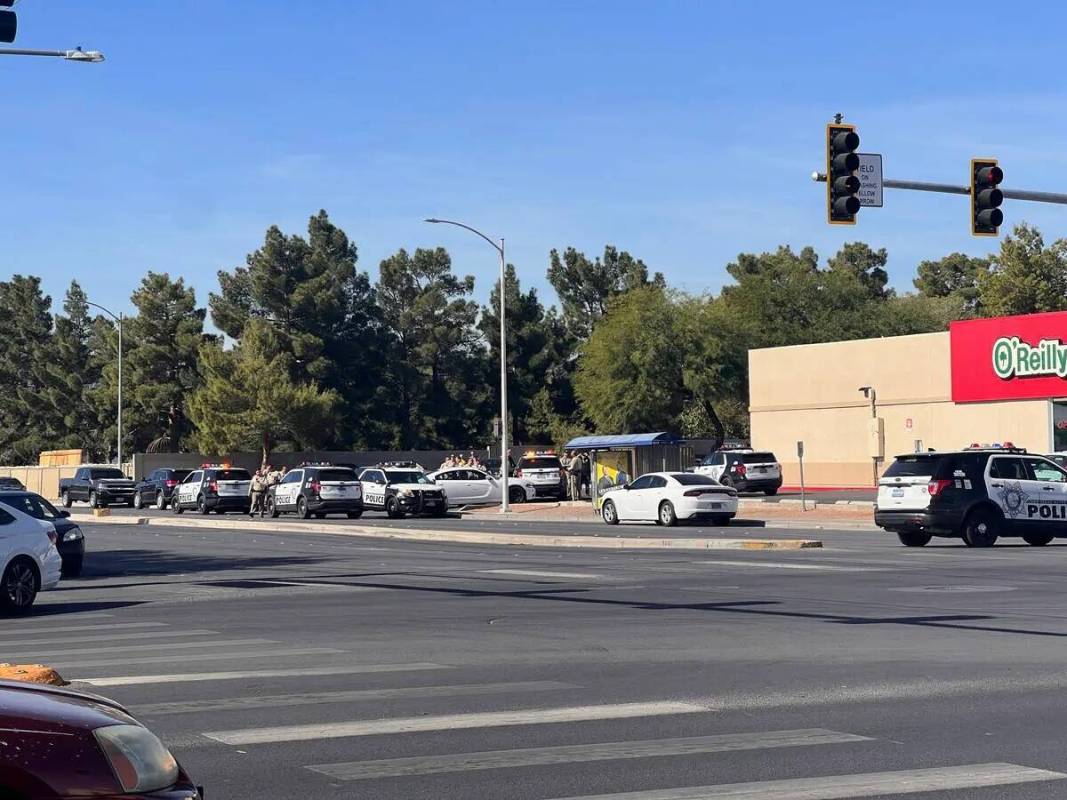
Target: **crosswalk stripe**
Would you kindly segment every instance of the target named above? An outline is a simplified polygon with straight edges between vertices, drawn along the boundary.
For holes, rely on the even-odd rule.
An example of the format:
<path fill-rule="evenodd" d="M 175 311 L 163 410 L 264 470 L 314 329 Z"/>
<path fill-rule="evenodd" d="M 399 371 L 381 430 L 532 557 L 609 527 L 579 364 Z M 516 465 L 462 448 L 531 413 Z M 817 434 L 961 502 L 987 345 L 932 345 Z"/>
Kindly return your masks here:
<path fill-rule="evenodd" d="M 337 780 L 356 780 L 490 769 L 698 754 L 799 746 L 806 746 L 871 741 L 866 737 L 821 729 L 794 730 L 718 735 L 657 740 L 603 743 L 401 758 L 372 761 L 311 765 L 307 768 Z"/>
<path fill-rule="evenodd" d="M 303 677 L 383 673 L 447 669 L 450 667 L 441 664 L 413 662 L 409 664 L 391 664 L 338 667 L 295 669 L 209 672 L 205 673 L 181 673 L 146 675 L 101 677 L 75 679 L 75 681 L 101 687 L 135 685 L 220 681 L 253 678 L 270 678 Z"/>
<path fill-rule="evenodd" d="M 33 658 L 70 656 L 84 654 L 107 653 L 125 650 L 135 649 L 139 652 L 148 651 L 156 651 L 177 650 L 208 646 L 212 647 L 225 646 L 255 646 L 276 644 L 276 640 L 262 639 L 231 639 L 176 643 L 115 645 L 102 647 L 82 648 L 48 651 L 33 651 Z M 20 645 L 17 650 L 26 649 Z"/>
<path fill-rule="evenodd" d="M 292 649 L 214 652 L 210 653 L 198 653 L 190 655 L 174 654 L 159 656 L 57 661 L 49 659 L 49 665 L 58 668 L 79 668 L 106 667 L 180 662 L 184 660 L 194 663 L 198 663 L 208 660 L 242 660 L 254 658 L 270 658 L 286 656 L 319 655 L 339 654 L 345 651 L 331 648 L 296 648 Z"/>
<path fill-rule="evenodd" d="M 201 712 L 212 712 L 266 708 L 276 708 L 317 704 L 447 696 L 462 696 L 577 689 L 578 685 L 555 681 L 530 681 L 526 682 L 495 683 L 466 685 L 446 685 L 382 689 L 358 690 L 242 697 L 217 700 L 183 701 L 131 706 L 131 710 L 144 716 Z"/>
<path fill-rule="evenodd" d="M 758 561 L 723 559 L 719 560 L 707 560 L 703 559 L 693 563 L 710 565 L 783 569 L 836 572 L 856 572 L 885 571 L 885 569 L 876 567 L 860 567 L 840 566 L 824 564 L 807 564 L 767 561 Z"/>
<path fill-rule="evenodd" d="M 56 633 L 75 632 L 98 630 L 161 628 L 167 627 L 167 623 L 153 622 L 140 622 L 138 623 L 129 623 L 115 624 L 111 623 L 55 627 L 42 627 L 7 629 L 0 630 L 0 638 L 10 636 L 37 635 L 48 635 Z"/>
<path fill-rule="evenodd" d="M 480 570 L 484 574 L 490 574 L 520 576 L 573 579 L 593 579 L 601 577 L 595 574 L 546 571 L 525 570 L 515 569 L 493 569 L 491 570 Z"/>
<path fill-rule="evenodd" d="M 495 712 L 353 721 L 205 732 L 204 736 L 226 744 L 240 745 L 417 732 L 558 723 L 643 717 L 705 712 L 706 706 L 681 702 L 653 702 Z"/>
<path fill-rule="evenodd" d="M 937 768 L 717 785 L 566 798 L 569 800 L 827 800 L 965 789 L 1065 779 L 1066 774 L 1004 763 L 989 763 Z"/>
<path fill-rule="evenodd" d="M 20 639 L 17 647 L 24 648 L 46 645 L 69 644 L 84 642 L 139 640 L 164 637 L 171 638 L 182 638 L 196 636 L 212 636 L 218 633 L 212 630 L 185 630 L 179 631 L 165 630 L 131 633 L 109 634 L 104 633 L 82 636 L 65 636 L 53 639 Z"/>

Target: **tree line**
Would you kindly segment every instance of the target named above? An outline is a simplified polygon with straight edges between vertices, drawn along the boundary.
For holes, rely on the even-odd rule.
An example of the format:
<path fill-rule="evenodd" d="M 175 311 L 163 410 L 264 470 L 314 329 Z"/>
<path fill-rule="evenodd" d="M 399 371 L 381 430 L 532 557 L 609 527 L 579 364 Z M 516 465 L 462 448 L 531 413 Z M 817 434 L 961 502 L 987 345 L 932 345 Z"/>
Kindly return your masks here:
<path fill-rule="evenodd" d="M 474 300 L 474 277 L 457 275 L 445 248 L 401 250 L 381 262 L 377 281 L 359 269 L 357 248 L 323 210 L 310 218 L 306 235 L 288 235 L 273 226 L 242 266 L 221 271 L 204 307 L 182 279 L 150 271 L 130 297 L 136 313 L 124 320 L 124 451 L 263 451 L 303 449 L 465 449 L 488 444 L 499 403 L 499 281 L 484 306 Z M 549 252 L 547 274 L 559 302 L 548 306 L 507 265 L 505 277 L 511 422 L 514 442 L 558 444 L 581 432 L 674 430 L 688 436 L 747 436 L 747 351 L 752 348 L 944 330 L 952 319 L 1067 309 L 1067 240 L 1046 246 L 1038 230 L 1023 224 L 1002 240 L 999 252 L 986 259 L 956 253 L 918 264 L 914 292 L 899 293 L 888 287 L 888 252 L 849 242 L 823 264 L 812 248 L 741 254 L 725 268 L 732 281 L 719 292 L 693 296 L 673 289 L 641 260 L 610 245 L 594 259 L 571 247 Z M 35 463 L 40 450 L 81 448 L 95 461 L 115 457 L 118 331 L 109 319 L 92 313 L 83 288 L 74 280 L 57 310 L 37 277 L 18 275 L 0 283 L 0 464 Z"/>

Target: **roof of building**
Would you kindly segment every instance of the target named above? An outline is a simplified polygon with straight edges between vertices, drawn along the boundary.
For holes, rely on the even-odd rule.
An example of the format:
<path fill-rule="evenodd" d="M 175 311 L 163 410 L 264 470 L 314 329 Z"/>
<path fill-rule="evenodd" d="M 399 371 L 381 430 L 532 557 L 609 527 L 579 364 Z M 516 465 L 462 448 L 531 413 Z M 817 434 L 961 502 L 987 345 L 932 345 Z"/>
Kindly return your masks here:
<path fill-rule="evenodd" d="M 683 443 L 685 439 L 669 432 L 657 432 L 617 435 L 598 435 L 577 437 L 568 442 L 563 449 L 570 450 L 604 449 L 609 448 L 660 445 Z"/>

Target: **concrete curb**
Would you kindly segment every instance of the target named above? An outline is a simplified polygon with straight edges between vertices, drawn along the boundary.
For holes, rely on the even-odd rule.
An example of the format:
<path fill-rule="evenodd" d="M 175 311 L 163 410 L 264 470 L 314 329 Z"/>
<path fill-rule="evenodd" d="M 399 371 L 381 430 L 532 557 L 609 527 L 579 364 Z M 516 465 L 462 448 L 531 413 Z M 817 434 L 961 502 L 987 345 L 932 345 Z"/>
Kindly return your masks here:
<path fill-rule="evenodd" d="M 401 540 L 562 548 L 710 550 L 729 549 L 752 550 L 821 548 L 822 541 L 807 539 L 736 539 L 670 538 L 606 537 L 582 535 L 568 536 L 418 529 L 406 529 L 356 525 L 327 525 L 312 523 L 272 523 L 271 531 L 287 533 L 321 533 L 346 536 Z M 151 526 L 187 527 L 226 530 L 247 530 L 248 520 L 212 520 L 171 516 L 167 517 L 114 517 L 93 519 L 94 524 L 146 525 Z"/>

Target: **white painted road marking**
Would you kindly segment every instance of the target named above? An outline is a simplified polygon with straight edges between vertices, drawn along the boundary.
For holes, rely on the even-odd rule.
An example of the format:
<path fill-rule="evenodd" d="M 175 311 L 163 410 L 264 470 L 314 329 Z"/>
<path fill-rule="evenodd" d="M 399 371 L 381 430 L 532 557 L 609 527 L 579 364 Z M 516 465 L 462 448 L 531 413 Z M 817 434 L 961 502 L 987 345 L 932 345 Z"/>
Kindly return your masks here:
<path fill-rule="evenodd" d="M 988 763 L 940 768 L 767 781 L 647 791 L 570 798 L 566 800 L 827 800 L 965 789 L 1065 779 L 1066 774 L 1004 763 Z"/>
<path fill-rule="evenodd" d="M 525 682 L 427 686 L 387 689 L 375 689 L 242 697 L 217 700 L 183 701 L 129 706 L 132 710 L 141 715 L 154 715 L 241 710 L 256 708 L 277 708 L 294 706 L 393 699 L 500 694 L 518 692 L 554 691 L 581 688 L 574 684 L 554 681 L 531 681 Z"/>
<path fill-rule="evenodd" d="M 78 632 L 97 630 L 133 629 L 154 628 L 162 628 L 167 627 L 167 623 L 153 622 L 140 622 L 138 623 L 112 623 L 42 628 L 38 627 L 30 628 L 6 629 L 0 630 L 0 637 L 30 635 L 46 635 L 55 633 Z"/>
<path fill-rule="evenodd" d="M 102 677 L 75 679 L 75 682 L 87 683 L 96 686 L 114 686 L 160 684 L 236 680 L 250 678 L 279 678 L 382 673 L 448 669 L 448 665 L 414 662 L 409 664 L 392 664 L 296 669 L 237 671 L 226 671 L 203 673 L 184 673 L 126 676 Z"/>
<path fill-rule="evenodd" d="M 243 660 L 253 658 L 267 658 L 291 656 L 339 654 L 345 651 L 331 648 L 294 648 L 296 649 L 238 651 L 186 654 L 171 654 L 160 656 L 99 659 L 62 661 L 49 660 L 52 667 L 73 668 L 107 667 L 164 663 L 173 664 L 186 662 L 195 664 L 208 660 Z"/>
<path fill-rule="evenodd" d="M 338 780 L 355 780 L 452 772 L 600 761 L 685 755 L 798 746 L 807 746 L 872 741 L 866 737 L 820 729 L 779 731 L 718 735 L 657 740 L 603 743 L 401 758 L 372 761 L 311 765 L 306 768 Z"/>
<path fill-rule="evenodd" d="M 805 564 L 782 562 L 721 559 L 723 560 L 702 560 L 693 563 L 726 566 L 753 567 L 780 569 L 807 570 L 837 572 L 856 572 L 887 571 L 881 568 L 871 567 L 854 567 L 836 566 L 821 564 Z"/>
<path fill-rule="evenodd" d="M 652 702 L 559 708 L 368 720 L 206 732 L 204 736 L 226 744 L 237 745 L 296 741 L 444 730 L 451 730 L 630 718 L 707 712 L 706 706 L 681 702 Z"/>
<path fill-rule="evenodd" d="M 136 652 L 176 650 L 195 648 L 223 646 L 257 646 L 277 644 L 276 640 L 260 639 L 233 639 L 229 640 L 218 640 L 191 642 L 155 644 L 143 644 L 115 645 L 103 647 L 57 650 L 53 651 L 38 651 L 32 653 L 34 658 L 61 656 L 71 656 L 84 654 L 107 653 L 118 651 L 136 649 Z M 24 650 L 20 645 L 16 650 Z M 196 653 L 196 659 L 201 656 Z M 179 658 L 179 655 L 171 658 Z"/>
<path fill-rule="evenodd" d="M 20 648 L 45 645 L 51 645 L 86 642 L 153 639 L 165 638 L 182 638 L 196 636 L 212 636 L 217 635 L 217 631 L 207 630 L 184 630 L 178 631 L 166 630 L 147 632 L 111 634 L 102 633 L 84 636 L 66 636 L 54 639 L 22 639 L 17 643 Z M 121 649 L 125 645 L 116 645 L 114 649 Z M 142 649 L 139 644 L 138 649 Z"/>
<path fill-rule="evenodd" d="M 601 577 L 595 574 L 529 570 L 511 569 L 494 569 L 479 571 L 485 574 L 492 574 L 518 576 L 572 579 L 595 579 Z"/>

